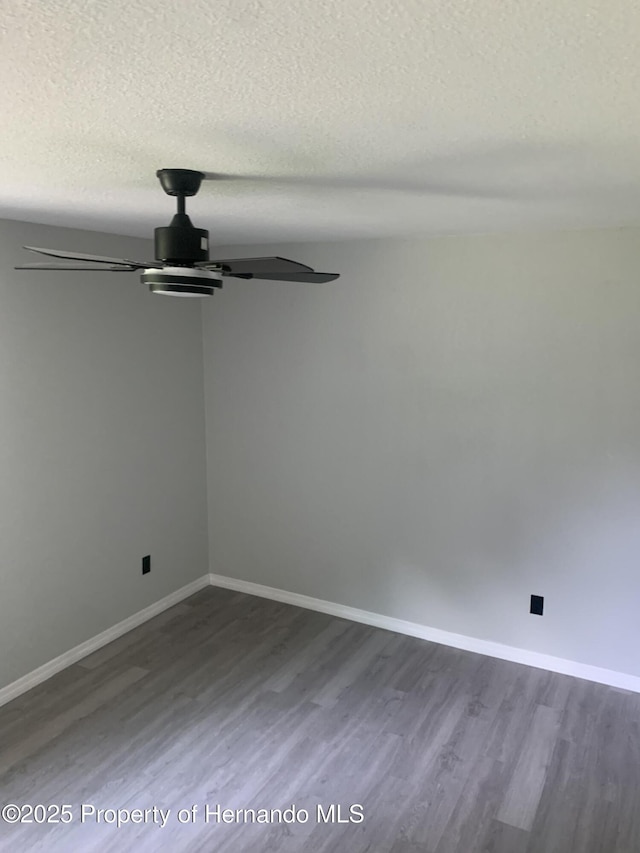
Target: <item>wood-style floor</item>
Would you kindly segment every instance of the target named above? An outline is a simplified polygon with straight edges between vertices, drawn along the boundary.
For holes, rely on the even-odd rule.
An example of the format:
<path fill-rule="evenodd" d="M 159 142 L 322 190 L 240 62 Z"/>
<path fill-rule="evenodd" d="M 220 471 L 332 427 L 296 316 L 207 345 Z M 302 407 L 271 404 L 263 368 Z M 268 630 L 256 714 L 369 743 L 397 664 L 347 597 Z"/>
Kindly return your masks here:
<path fill-rule="evenodd" d="M 34 851 L 146 851 L 244 853 L 336 851 L 342 853 L 638 853 L 640 849 L 640 695 L 457 650 L 278 603 L 209 587 L 0 709 L 0 804 L 70 805 L 71 823 L 0 825 L 0 850 L 15 853 Z M 215 808 L 227 809 L 284 809 L 295 805 L 301 823 L 216 823 Z M 87 809 L 153 809 L 170 810 L 164 829 L 152 822 L 113 827 Z M 362 805 L 363 822 L 331 823 L 330 804 L 341 805 L 340 819 L 349 820 L 349 806 Z"/>

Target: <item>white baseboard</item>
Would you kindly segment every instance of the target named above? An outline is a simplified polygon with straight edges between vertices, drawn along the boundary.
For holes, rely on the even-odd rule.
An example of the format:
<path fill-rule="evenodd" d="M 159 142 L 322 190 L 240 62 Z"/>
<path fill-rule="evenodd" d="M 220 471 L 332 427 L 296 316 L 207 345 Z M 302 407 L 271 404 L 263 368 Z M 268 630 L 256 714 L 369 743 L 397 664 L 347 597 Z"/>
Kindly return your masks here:
<path fill-rule="evenodd" d="M 36 669 L 19 679 L 0 689 L 0 707 L 59 672 L 200 590 L 209 585 L 226 588 L 324 613 L 448 646 L 575 677 L 634 692 L 640 693 L 640 677 L 564 659 L 498 643 L 466 636 L 312 597 L 247 581 L 215 574 L 203 576 Z"/>
<path fill-rule="evenodd" d="M 640 693 L 640 677 L 511 646 L 458 634 L 328 601 L 259 584 L 215 574 L 210 574 L 210 581 L 212 585 L 226 588 L 321 612 L 448 646 L 579 678 L 630 691 Z"/>
<path fill-rule="evenodd" d="M 0 689 L 0 707 L 59 672 L 164 611 L 198 591 L 210 585 L 210 575 L 205 575 L 173 592 L 156 602 L 50 661 L 17 680 Z"/>

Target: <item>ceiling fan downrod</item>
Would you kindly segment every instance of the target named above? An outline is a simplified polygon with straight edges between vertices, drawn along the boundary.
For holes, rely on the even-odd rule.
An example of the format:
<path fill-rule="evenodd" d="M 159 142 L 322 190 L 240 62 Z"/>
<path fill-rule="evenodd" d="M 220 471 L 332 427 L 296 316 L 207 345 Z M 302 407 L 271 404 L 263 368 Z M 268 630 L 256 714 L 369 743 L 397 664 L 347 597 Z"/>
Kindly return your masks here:
<path fill-rule="evenodd" d="M 196 195 L 205 176 L 203 172 L 181 169 L 161 169 L 156 172 L 164 192 L 177 198 L 177 210 L 169 226 L 154 228 L 155 256 L 157 260 L 177 266 L 189 266 L 196 262 L 205 262 L 209 260 L 209 232 L 205 229 L 195 228 L 186 212 L 185 197 Z"/>

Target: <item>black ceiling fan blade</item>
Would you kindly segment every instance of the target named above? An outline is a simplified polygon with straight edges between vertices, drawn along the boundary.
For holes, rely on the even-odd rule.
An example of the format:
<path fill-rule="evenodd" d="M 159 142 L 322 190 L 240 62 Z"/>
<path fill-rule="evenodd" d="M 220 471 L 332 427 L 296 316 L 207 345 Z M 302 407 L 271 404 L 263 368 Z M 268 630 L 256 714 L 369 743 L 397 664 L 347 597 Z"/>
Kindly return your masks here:
<path fill-rule="evenodd" d="M 239 274 L 223 272 L 223 275 L 245 279 L 258 279 L 280 281 L 319 283 L 329 282 L 338 279 L 340 274 L 325 273 L 312 271 L 308 272 L 272 271 L 274 272 L 256 273 L 241 273 Z"/>
<path fill-rule="evenodd" d="M 131 265 L 122 265 L 124 264 L 110 266 L 105 264 L 90 266 L 58 264 L 45 263 L 37 263 L 15 266 L 14 269 L 19 270 L 57 270 L 102 271 L 124 271 L 128 272 L 137 270 L 139 267 Z"/>
<path fill-rule="evenodd" d="M 313 267 L 285 258 L 274 256 L 267 257 L 214 260 L 195 264 L 199 268 L 220 268 L 225 274 L 234 275 L 250 274 L 254 277 L 264 277 L 263 273 L 285 272 L 290 273 L 297 272 L 313 272 Z"/>
<path fill-rule="evenodd" d="M 97 263 L 124 265 L 136 268 L 162 268 L 162 264 L 160 264 L 156 261 L 148 262 L 131 261 L 127 259 L 120 259 L 75 252 L 70 252 L 52 249 L 48 249 L 29 246 L 24 246 L 23 249 L 52 257 L 60 258 L 64 260 L 76 260 Z"/>

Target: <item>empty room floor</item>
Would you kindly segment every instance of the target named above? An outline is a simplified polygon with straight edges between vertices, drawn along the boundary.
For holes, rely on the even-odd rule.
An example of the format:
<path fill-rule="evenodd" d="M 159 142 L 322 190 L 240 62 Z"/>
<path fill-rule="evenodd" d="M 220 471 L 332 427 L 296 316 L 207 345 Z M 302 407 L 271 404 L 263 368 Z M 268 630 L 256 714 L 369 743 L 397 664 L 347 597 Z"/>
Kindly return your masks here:
<path fill-rule="evenodd" d="M 67 669 L 0 709 L 0 804 L 68 806 L 64 813 L 49 809 L 46 816 L 70 821 L 42 824 L 43 811 L 34 810 L 31 823 L 0 825 L 1 851 L 215 851 L 219 853 L 278 851 L 366 853 L 633 853 L 640 851 L 640 695 L 415 639 L 303 609 L 221 589 L 207 588 Z"/>

